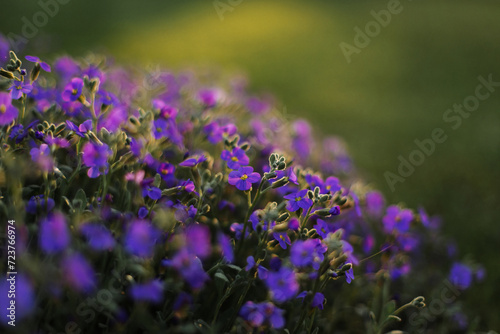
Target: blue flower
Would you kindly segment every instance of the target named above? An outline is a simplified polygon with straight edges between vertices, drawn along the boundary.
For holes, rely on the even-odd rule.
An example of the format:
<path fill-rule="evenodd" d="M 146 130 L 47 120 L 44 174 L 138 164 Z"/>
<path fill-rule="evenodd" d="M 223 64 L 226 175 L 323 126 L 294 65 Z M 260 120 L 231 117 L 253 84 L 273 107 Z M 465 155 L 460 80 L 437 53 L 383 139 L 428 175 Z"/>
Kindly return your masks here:
<path fill-rule="evenodd" d="M 287 267 L 281 267 L 279 271 L 275 272 L 269 272 L 267 279 L 265 281 L 266 284 L 271 293 L 273 299 L 278 303 L 282 303 L 295 297 L 299 289 L 299 285 L 297 281 L 295 272 L 291 269 Z"/>
<path fill-rule="evenodd" d="M 284 196 L 284 198 L 289 200 L 287 204 L 287 209 L 292 212 L 299 210 L 301 208 L 305 210 L 309 209 L 313 204 L 313 202 L 307 195 L 308 193 L 308 189 L 304 189 L 294 193 Z"/>

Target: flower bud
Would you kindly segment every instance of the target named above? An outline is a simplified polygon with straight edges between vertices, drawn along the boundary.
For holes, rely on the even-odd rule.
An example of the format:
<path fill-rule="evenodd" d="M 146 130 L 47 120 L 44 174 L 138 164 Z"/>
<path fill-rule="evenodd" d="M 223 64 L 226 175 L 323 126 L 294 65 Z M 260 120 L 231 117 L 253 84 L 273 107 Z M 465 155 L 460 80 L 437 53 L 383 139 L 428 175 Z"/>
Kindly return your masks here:
<path fill-rule="evenodd" d="M 8 71 L 2 68 L 0 68 L 0 76 L 2 76 L 9 79 L 13 79 L 15 78 L 14 74 L 10 71 Z"/>
<path fill-rule="evenodd" d="M 274 189 L 284 186 L 288 183 L 289 179 L 288 177 L 284 177 L 274 182 L 271 187 Z"/>
<path fill-rule="evenodd" d="M 36 63 L 30 74 L 30 78 L 31 82 L 32 82 L 36 81 L 40 73 L 41 69 L 41 67 L 39 63 Z"/>
<path fill-rule="evenodd" d="M 418 308 L 422 308 L 426 306 L 425 302 L 425 298 L 423 296 L 419 296 L 415 298 L 414 298 L 411 303 L 414 306 Z"/>
<path fill-rule="evenodd" d="M 284 212 L 286 213 L 281 214 L 276 220 L 277 223 L 282 222 L 286 220 L 290 217 L 290 214 L 288 212 Z"/>

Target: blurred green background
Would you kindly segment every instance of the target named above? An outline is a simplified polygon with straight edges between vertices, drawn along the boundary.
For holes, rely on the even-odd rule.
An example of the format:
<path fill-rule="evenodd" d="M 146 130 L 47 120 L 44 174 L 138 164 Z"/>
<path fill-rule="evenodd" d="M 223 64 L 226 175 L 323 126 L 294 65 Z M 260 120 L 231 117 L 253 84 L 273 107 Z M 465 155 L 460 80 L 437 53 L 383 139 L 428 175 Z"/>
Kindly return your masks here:
<path fill-rule="evenodd" d="M 364 30 L 365 24 L 374 20 L 370 12 L 387 9 L 388 1 L 367 1 L 221 0 L 216 3 L 229 6 L 220 16 L 212 1 L 184 1 L 67 0 L 29 42 L 25 51 L 36 50 L 37 55 L 53 56 L 64 53 L 80 56 L 91 50 L 111 54 L 118 60 L 133 63 L 160 63 L 173 68 L 197 65 L 218 67 L 228 71 L 240 71 L 247 74 L 253 91 L 271 91 L 287 108 L 289 113 L 308 119 L 325 133 L 341 135 L 345 139 L 361 175 L 384 193 L 390 202 L 405 202 L 409 207 L 425 206 L 429 213 L 443 215 L 445 232 L 456 239 L 462 252 L 483 263 L 488 271 L 487 280 L 460 298 L 477 310 L 492 330 L 500 328 L 500 265 L 497 257 L 500 240 L 500 86 L 456 131 L 443 121 L 443 112 L 474 94 L 479 75 L 500 81 L 499 54 L 500 6 L 497 0 L 401 1 L 402 9 L 380 33 L 348 63 L 339 46 L 342 41 L 353 45 L 356 26 Z M 399 155 L 406 157 L 416 148 L 413 140 L 429 138 L 435 127 L 442 127 L 448 136 L 413 174 L 391 191 L 384 178 L 384 171 L 397 172 Z M 21 34 L 24 16 L 30 21 L 42 7 L 38 2 L 2 0 L 0 32 Z"/>

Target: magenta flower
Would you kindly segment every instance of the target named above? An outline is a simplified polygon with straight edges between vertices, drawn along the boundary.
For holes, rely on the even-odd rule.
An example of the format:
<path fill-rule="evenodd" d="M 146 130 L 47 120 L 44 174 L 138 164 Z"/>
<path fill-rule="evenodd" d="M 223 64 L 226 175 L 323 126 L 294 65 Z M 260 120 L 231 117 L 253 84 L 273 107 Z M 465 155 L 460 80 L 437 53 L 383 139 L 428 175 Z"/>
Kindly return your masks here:
<path fill-rule="evenodd" d="M 50 254 L 58 253 L 66 249 L 69 245 L 71 239 L 69 230 L 67 226 L 66 220 L 64 215 L 60 213 L 55 213 L 50 215 L 40 223 L 39 241 L 39 246 L 45 253 Z"/>
<path fill-rule="evenodd" d="M 236 170 L 240 168 L 241 166 L 245 166 L 249 164 L 249 159 L 244 150 L 240 148 L 236 147 L 231 150 L 233 151 L 223 150 L 221 154 L 221 159 L 227 162 L 227 166 L 231 169 Z"/>
<path fill-rule="evenodd" d="M 22 98 L 23 94 L 27 94 L 31 92 L 33 88 L 32 84 L 27 84 L 21 81 L 16 80 L 12 86 L 8 89 L 11 91 L 11 97 L 16 100 Z"/>
<path fill-rule="evenodd" d="M 29 56 L 29 55 L 25 57 L 25 59 L 31 62 L 33 62 L 39 64 L 42 69 L 47 72 L 51 72 L 51 67 L 47 63 L 40 60 L 41 59 L 35 56 Z"/>
<path fill-rule="evenodd" d="M 250 165 L 245 167 L 241 167 L 236 171 L 229 172 L 228 179 L 229 184 L 236 186 L 237 189 L 241 190 L 246 191 L 251 189 L 253 183 L 258 183 L 260 180 L 260 174 L 252 171 L 254 170 Z"/>
<path fill-rule="evenodd" d="M 13 106 L 12 105 L 12 99 L 10 95 L 8 93 L 0 92 L 0 125 L 6 125 L 11 123 L 11 122 L 17 118 L 18 114 L 18 109 Z"/>
<path fill-rule="evenodd" d="M 62 97 L 63 101 L 68 102 L 73 102 L 78 100 L 82 94 L 82 92 L 84 84 L 83 80 L 79 78 L 73 78 L 70 83 L 66 85 L 62 94 Z"/>
<path fill-rule="evenodd" d="M 313 204 L 313 202 L 307 195 L 308 191 L 307 189 L 303 189 L 303 190 L 284 196 L 284 198 L 289 200 L 287 204 L 287 209 L 292 212 L 299 210 L 301 208 L 305 210 L 309 209 Z"/>

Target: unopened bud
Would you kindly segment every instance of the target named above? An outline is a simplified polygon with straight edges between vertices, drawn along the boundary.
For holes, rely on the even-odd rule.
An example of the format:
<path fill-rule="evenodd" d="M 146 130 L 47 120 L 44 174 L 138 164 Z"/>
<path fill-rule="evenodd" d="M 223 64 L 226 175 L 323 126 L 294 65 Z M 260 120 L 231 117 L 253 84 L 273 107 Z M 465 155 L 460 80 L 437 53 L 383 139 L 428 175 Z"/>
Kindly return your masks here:
<path fill-rule="evenodd" d="M 274 182 L 273 183 L 271 187 L 274 189 L 284 186 L 288 183 L 289 179 L 288 177 L 284 177 Z"/>
<path fill-rule="evenodd" d="M 286 212 L 282 214 L 276 219 L 276 222 L 282 222 L 286 220 L 290 217 L 290 214 L 287 212 Z"/>
<path fill-rule="evenodd" d="M 36 63 L 30 74 L 30 78 L 31 82 L 33 82 L 37 80 L 41 70 L 41 67 L 39 63 Z"/>
<path fill-rule="evenodd" d="M 15 78 L 14 74 L 10 71 L 6 70 L 2 68 L 0 68 L 0 76 L 2 76 L 9 79 L 13 79 Z"/>

